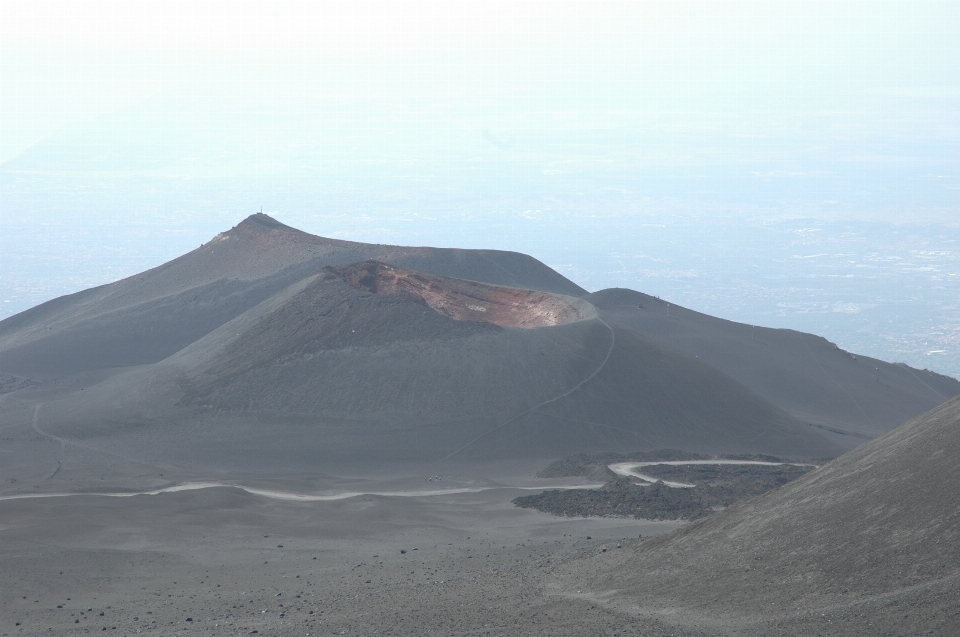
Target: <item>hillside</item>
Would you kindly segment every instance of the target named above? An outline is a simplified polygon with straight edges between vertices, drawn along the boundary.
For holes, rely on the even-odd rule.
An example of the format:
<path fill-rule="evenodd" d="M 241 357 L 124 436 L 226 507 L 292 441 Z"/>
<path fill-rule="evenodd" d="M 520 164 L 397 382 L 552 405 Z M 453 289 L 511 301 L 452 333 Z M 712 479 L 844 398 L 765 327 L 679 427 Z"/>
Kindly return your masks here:
<path fill-rule="evenodd" d="M 189 471 L 268 476 L 350 465 L 357 471 L 399 462 L 452 466 L 465 462 L 503 460 L 536 461 L 575 453 L 671 447 L 699 451 L 746 452 L 809 456 L 834 455 L 838 450 L 811 429 L 693 357 L 661 347 L 632 332 L 607 326 L 588 303 L 576 298 L 481 284 L 365 262 L 344 268 L 327 268 L 290 286 L 159 363 L 81 376 L 8 395 L 6 418 L 24 429 L 37 425 L 47 436 L 82 442 L 85 450 L 155 465 L 171 463 Z M 508 325 L 529 322 L 532 316 L 541 322 L 521 328 Z M 505 326 L 473 316 L 500 318 Z M 64 476 L 81 469 L 64 465 Z M 417 295 L 401 286 L 419 285 Z"/>
<path fill-rule="evenodd" d="M 846 448 L 851 448 L 960 394 L 960 382 L 953 378 L 847 352 L 821 337 L 792 330 L 757 327 L 708 316 L 642 293 L 623 289 L 608 289 L 585 296 L 609 323 L 634 330 L 663 346 L 686 352 L 713 366 L 800 420 L 810 423 L 831 434 L 831 439 Z"/>
<path fill-rule="evenodd" d="M 707 630 L 719 634 L 921 635 L 926 634 L 950 635 L 960 630 L 960 532 L 960 511 L 955 502 L 960 483 L 960 399 L 955 399 L 780 489 L 653 540 L 635 544 L 627 550 L 583 565 L 567 583 L 610 606 L 637 615 L 666 617 L 689 630 Z"/>
<path fill-rule="evenodd" d="M 256 214 L 195 250 L 158 267 L 117 282 L 55 299 L 0 322 L 0 371 L 35 378 L 50 378 L 83 371 L 158 362 L 304 277 L 313 274 L 325 266 L 339 266 L 370 259 L 433 274 L 569 295 L 581 295 L 585 291 L 528 255 L 492 250 L 468 250 L 364 244 L 314 236 L 281 224 L 266 215 Z"/>
<path fill-rule="evenodd" d="M 499 460 L 539 462 L 576 453 L 625 452 L 667 448 L 706 453 L 767 453 L 787 457 L 832 457 L 960 392 L 957 381 L 841 352 L 816 336 L 744 326 L 673 307 L 629 289 L 588 293 L 530 256 L 507 252 L 371 245 L 312 236 L 258 214 L 178 259 L 121 281 L 57 299 L 0 322 L 0 365 L 3 419 L 25 446 L 24 467 L 33 449 L 70 441 L 84 459 L 56 471 L 92 475 L 102 463 L 121 463 L 118 475 L 145 463 L 196 476 L 213 467 L 227 475 L 243 467 L 266 475 L 275 470 L 310 474 L 319 462 L 374 466 L 385 462 L 446 463 Z"/>

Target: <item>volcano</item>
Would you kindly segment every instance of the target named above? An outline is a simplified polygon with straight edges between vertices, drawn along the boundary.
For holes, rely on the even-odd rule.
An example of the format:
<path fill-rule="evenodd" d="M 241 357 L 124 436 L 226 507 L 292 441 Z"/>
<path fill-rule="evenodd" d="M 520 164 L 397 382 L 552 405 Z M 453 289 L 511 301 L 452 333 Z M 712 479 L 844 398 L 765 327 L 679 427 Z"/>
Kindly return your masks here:
<path fill-rule="evenodd" d="M 857 358 L 811 335 L 743 326 L 671 307 L 633 291 L 613 290 L 589 293 L 529 256 L 506 252 L 370 245 L 312 236 L 257 214 L 179 259 L 115 283 L 62 297 L 0 322 L 0 366 L 4 421 L 24 446 L 24 461 L 6 467 L 12 473 L 28 471 L 31 453 L 52 454 L 51 441 L 74 448 L 78 459 L 58 475 L 90 476 L 108 466 L 119 475 L 146 464 L 189 475 L 290 472 L 305 474 L 333 466 L 382 467 L 393 463 L 536 462 L 573 453 L 668 448 L 713 453 L 764 453 L 794 457 L 832 457 L 960 392 L 957 381 L 898 366 Z M 797 347 L 807 349 L 820 366 L 797 365 Z M 883 378 L 871 385 L 866 369 Z"/>

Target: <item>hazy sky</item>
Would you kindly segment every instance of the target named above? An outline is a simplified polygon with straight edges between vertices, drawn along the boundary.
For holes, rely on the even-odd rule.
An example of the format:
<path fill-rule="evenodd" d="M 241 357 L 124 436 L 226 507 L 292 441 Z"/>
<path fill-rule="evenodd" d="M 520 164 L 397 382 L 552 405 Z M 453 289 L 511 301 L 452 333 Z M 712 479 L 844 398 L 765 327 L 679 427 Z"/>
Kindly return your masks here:
<path fill-rule="evenodd" d="M 44 2 L 35 0 L 0 4 L 0 160 L 7 160 L 66 123 L 88 120 L 159 93 L 187 96 L 206 106 L 248 100 L 253 118 L 259 108 L 292 109 L 318 100 L 361 99 L 380 106 L 387 115 L 399 104 L 463 101 L 503 117 L 547 116 L 568 121 L 601 119 L 609 125 L 643 119 L 649 126 L 689 129 L 722 125 L 746 135 L 774 135 L 830 112 L 833 121 L 872 131 L 884 126 L 889 134 L 916 134 L 916 122 L 941 135 L 960 136 L 955 110 L 943 107 L 960 99 L 960 3 L 956 2 L 523 2 L 110 2 Z M 457 113 L 469 126 L 477 112 L 472 108 Z"/>

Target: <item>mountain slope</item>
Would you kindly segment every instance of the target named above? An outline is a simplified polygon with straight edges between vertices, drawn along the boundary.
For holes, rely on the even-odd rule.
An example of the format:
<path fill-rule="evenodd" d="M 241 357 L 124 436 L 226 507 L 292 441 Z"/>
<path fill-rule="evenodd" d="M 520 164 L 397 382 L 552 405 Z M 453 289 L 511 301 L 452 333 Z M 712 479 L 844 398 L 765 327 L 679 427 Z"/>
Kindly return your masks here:
<path fill-rule="evenodd" d="M 21 418 L 38 417 L 29 407 L 43 395 L 43 410 L 36 422 L 47 435 L 77 441 L 115 456 L 227 473 L 309 472 L 320 464 L 348 463 L 357 470 L 398 462 L 450 465 L 472 461 L 546 459 L 578 452 L 666 447 L 807 456 L 834 455 L 838 450 L 815 432 L 695 358 L 651 343 L 637 334 L 607 326 L 582 299 L 479 284 L 366 262 L 343 268 L 328 268 L 301 280 L 158 363 L 111 374 L 54 396 L 52 387 L 37 389 L 34 399 L 21 392 L 11 398 L 22 402 Z M 518 328 L 467 318 L 449 304 L 468 292 L 470 312 L 516 324 L 518 306 L 525 308 Z M 409 291 L 412 284 L 430 284 L 428 299 Z M 550 319 L 531 327 L 525 316 Z"/>
<path fill-rule="evenodd" d="M 799 419 L 838 433 L 833 439 L 848 448 L 877 435 L 960 394 L 960 381 L 945 376 L 846 352 L 821 337 L 790 330 L 756 327 L 707 316 L 641 293 L 622 289 L 608 289 L 584 297 L 597 307 L 607 322 L 634 330 L 664 346 L 686 352 L 713 366 Z"/>
<path fill-rule="evenodd" d="M 490 250 L 467 250 L 363 244 L 314 236 L 281 224 L 265 215 L 256 214 L 195 250 L 158 267 L 120 281 L 53 300 L 0 322 L 0 372 L 43 378 L 114 366 L 137 365 L 159 361 L 290 285 L 328 265 L 341 265 L 373 259 L 434 274 L 470 279 L 494 284 L 581 296 L 585 291 L 528 255 Z"/>
<path fill-rule="evenodd" d="M 957 634 L 960 626 L 960 512 L 956 499 L 960 484 L 960 399 L 953 400 L 784 487 L 696 523 L 598 561 L 585 578 L 597 599 L 633 613 L 664 616 L 668 607 L 673 622 L 722 634 L 821 634 L 825 635 L 920 634 Z M 583 589 L 587 584 L 581 578 L 568 584 Z"/>
<path fill-rule="evenodd" d="M 278 458 L 294 452 L 306 457 L 396 457 L 418 461 L 467 458 L 546 458 L 569 453 L 671 447 L 706 452 L 762 452 L 788 456 L 833 456 L 959 392 L 956 381 L 849 355 L 812 336 L 783 331 L 755 329 L 683 310 L 630 290 L 606 290 L 591 295 L 531 257 L 514 253 L 371 245 L 317 237 L 288 227 L 264 215 L 254 215 L 198 249 L 140 275 L 51 301 L 0 323 L 0 381 L 7 411 L 19 404 L 21 426 L 37 418 L 65 436 L 91 436 L 131 457 L 166 449 L 198 456 L 201 444 L 185 447 L 175 440 L 177 435 L 201 436 L 228 469 L 237 463 L 224 456 L 217 435 L 243 446 L 275 449 Z M 282 422 L 301 432 L 299 447 L 281 437 Z"/>

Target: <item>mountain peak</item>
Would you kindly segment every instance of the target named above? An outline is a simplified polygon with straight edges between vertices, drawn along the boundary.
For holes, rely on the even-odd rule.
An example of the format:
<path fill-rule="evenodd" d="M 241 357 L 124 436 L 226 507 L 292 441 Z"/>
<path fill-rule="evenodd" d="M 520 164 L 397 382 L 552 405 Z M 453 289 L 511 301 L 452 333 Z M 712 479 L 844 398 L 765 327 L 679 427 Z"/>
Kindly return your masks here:
<path fill-rule="evenodd" d="M 280 228 L 288 228 L 288 227 L 268 215 L 260 212 L 251 215 L 244 219 L 238 226 L 255 226 L 253 227 L 259 226 L 271 229 Z"/>
<path fill-rule="evenodd" d="M 217 238 L 237 238 L 247 241 L 252 241 L 258 244 L 271 245 L 277 242 L 286 242 L 293 241 L 297 243 L 322 243 L 328 241 L 322 237 L 316 237 L 292 227 L 286 225 L 263 213 L 258 212 L 247 217 L 230 230 L 221 234 Z"/>

